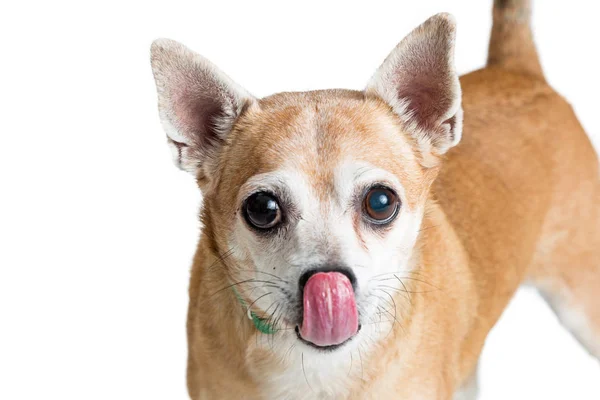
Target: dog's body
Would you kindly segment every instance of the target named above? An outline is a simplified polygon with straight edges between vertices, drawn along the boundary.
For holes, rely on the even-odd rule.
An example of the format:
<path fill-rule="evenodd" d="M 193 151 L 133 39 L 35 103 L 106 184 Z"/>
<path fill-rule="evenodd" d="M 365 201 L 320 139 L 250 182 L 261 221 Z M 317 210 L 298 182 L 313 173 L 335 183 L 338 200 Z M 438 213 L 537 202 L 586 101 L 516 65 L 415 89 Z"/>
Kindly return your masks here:
<path fill-rule="evenodd" d="M 367 399 L 407 398 L 428 399 L 475 398 L 477 361 L 486 337 L 523 281 L 537 286 L 565 324 L 593 356 L 600 357 L 600 304 L 596 291 L 600 289 L 600 180 L 597 156 L 568 104 L 545 83 L 535 52 L 528 23 L 528 1 L 496 1 L 488 67 L 460 78 L 465 133 L 460 145 L 443 156 L 460 138 L 460 97 L 445 59 L 419 55 L 427 40 L 436 41 L 435 50 L 441 53 L 452 40 L 453 26 L 448 16 L 434 17 L 401 43 L 378 72 L 365 92 L 335 91 L 279 94 L 257 101 L 202 59 L 186 65 L 185 57 L 197 57 L 171 42 L 160 42 L 153 48 L 153 61 L 166 128 L 179 165 L 195 174 L 204 193 L 203 234 L 195 257 L 190 288 L 188 385 L 192 399 Z M 307 264 L 331 275 L 331 261 L 349 268 L 361 325 L 346 345 L 328 349 L 307 343 L 301 317 L 294 316 L 311 280 L 302 284 Z M 364 173 L 396 190 L 403 202 L 396 221 L 384 231 L 367 228 L 338 203 Z M 284 182 L 287 186 L 280 198 L 291 197 L 285 231 L 272 238 L 246 228 L 239 212 L 244 197 L 253 190 L 267 190 Z M 399 85 L 415 57 L 436 70 L 423 76 L 436 84 L 414 93 L 410 84 Z M 195 116 L 216 108 L 220 119 L 209 141 L 193 135 L 210 133 L 209 124 L 197 126 Z M 277 332 L 262 332 L 247 316 L 249 307 Z M 390 84 L 413 104 L 410 112 L 386 91 Z M 417 68 L 411 76 L 418 82 L 422 68 Z M 188 79 L 195 68 L 201 69 L 199 77 Z M 186 70 L 173 77 L 170 69 Z M 224 103 L 213 103 L 206 93 Z M 232 117 L 228 126 L 223 116 Z"/>

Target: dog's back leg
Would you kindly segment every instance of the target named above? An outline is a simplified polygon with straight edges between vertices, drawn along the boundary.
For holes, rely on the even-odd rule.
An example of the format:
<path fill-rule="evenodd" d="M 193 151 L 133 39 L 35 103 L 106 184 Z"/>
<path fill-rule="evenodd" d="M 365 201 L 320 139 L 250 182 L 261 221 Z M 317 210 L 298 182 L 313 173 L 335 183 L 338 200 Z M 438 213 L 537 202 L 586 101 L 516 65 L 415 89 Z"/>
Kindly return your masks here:
<path fill-rule="evenodd" d="M 564 115 L 554 137 L 548 137 L 554 155 L 550 158 L 549 172 L 555 185 L 552 195 L 552 207 L 547 214 L 534 258 L 529 273 L 529 282 L 534 284 L 557 314 L 561 321 L 586 348 L 591 354 L 600 359 L 600 181 L 597 157 L 586 135 L 569 106 L 565 103 L 550 111 Z M 533 40 L 531 26 L 531 0 L 494 0 L 493 25 L 489 48 L 488 66 L 524 73 L 543 81 L 543 73 Z"/>
<path fill-rule="evenodd" d="M 477 400 L 479 392 L 478 379 L 478 366 L 476 366 L 470 377 L 464 382 L 460 388 L 455 394 L 453 400 Z"/>
<path fill-rule="evenodd" d="M 598 163 L 590 164 L 582 163 L 587 170 L 566 177 L 572 181 L 571 186 L 556 195 L 554 208 L 548 214 L 542 237 L 530 273 L 530 281 L 535 285 L 557 315 L 562 323 L 594 357 L 600 359 L 600 180 L 598 180 Z"/>

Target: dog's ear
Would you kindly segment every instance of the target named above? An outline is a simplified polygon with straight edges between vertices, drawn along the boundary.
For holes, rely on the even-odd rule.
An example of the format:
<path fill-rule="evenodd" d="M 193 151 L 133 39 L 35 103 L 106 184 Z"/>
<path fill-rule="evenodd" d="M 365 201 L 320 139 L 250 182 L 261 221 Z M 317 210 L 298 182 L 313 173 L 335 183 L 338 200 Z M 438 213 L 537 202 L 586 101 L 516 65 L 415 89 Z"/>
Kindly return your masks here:
<path fill-rule="evenodd" d="M 367 94 L 378 96 L 388 104 L 404 123 L 406 129 L 416 140 L 423 154 L 441 155 L 460 141 L 462 130 L 462 116 L 460 83 L 454 65 L 455 21 L 450 14 L 439 14 L 430 18 L 401 41 L 386 59 L 371 79 L 366 90 Z"/>
<path fill-rule="evenodd" d="M 167 135 L 176 165 L 200 178 L 210 178 L 211 168 L 220 146 L 231 129 L 236 119 L 248 105 L 254 102 L 254 98 L 213 65 L 210 61 L 172 40 L 158 39 L 151 45 L 151 64 L 157 86 L 160 118 Z"/>

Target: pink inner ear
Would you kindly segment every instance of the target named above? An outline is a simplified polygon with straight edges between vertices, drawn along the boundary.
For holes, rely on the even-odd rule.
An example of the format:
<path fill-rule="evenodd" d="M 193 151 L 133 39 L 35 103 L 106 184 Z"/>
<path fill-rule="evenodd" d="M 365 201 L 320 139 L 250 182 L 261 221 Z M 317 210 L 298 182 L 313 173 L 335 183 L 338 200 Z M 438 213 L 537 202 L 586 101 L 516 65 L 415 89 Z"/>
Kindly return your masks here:
<path fill-rule="evenodd" d="M 447 121 L 440 121 L 447 113 L 452 106 L 453 100 L 449 94 L 450 88 L 439 88 L 426 85 L 421 85 L 417 82 L 413 82 L 409 85 L 398 87 L 398 96 L 407 102 L 407 110 L 410 114 L 410 119 L 414 121 L 424 130 L 435 130 L 442 123 Z M 448 86 L 452 85 L 449 81 Z M 430 85 L 434 82 L 429 82 Z"/>
<path fill-rule="evenodd" d="M 396 88 L 398 97 L 406 102 L 411 118 L 424 129 L 435 129 L 452 106 L 454 101 L 453 75 L 448 65 L 447 50 L 443 44 L 435 42 L 423 47 L 419 50 L 424 54 L 413 54 L 414 59 L 404 59 L 399 63 L 395 77 Z"/>
<path fill-rule="evenodd" d="M 224 116 L 224 111 L 226 99 L 218 91 L 208 86 L 204 92 L 184 86 L 181 86 L 172 92 L 173 111 L 176 117 L 174 122 L 177 128 L 192 145 L 198 148 L 202 148 L 219 140 L 217 132 L 217 122 L 219 118 Z"/>

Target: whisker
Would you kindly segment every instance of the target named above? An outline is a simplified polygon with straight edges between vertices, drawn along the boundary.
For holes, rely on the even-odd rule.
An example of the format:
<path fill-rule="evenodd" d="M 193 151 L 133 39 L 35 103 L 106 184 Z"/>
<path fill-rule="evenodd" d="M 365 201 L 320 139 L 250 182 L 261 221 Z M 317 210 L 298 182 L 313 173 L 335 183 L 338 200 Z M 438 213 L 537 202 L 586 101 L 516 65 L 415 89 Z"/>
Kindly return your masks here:
<path fill-rule="evenodd" d="M 296 346 L 296 345 L 297 344 L 293 343 L 284 354 L 282 361 L 284 364 L 287 357 L 288 357 Z"/>
<path fill-rule="evenodd" d="M 249 280 L 246 280 L 234 283 L 222 288 L 211 294 L 210 294 L 208 298 L 213 298 L 211 297 L 223 291 L 234 287 L 245 283 L 263 283 L 271 285 L 275 287 L 280 288 L 274 282 L 261 280 L 251 279 L 247 279 Z"/>
<path fill-rule="evenodd" d="M 352 370 L 353 363 L 353 359 L 352 352 L 350 352 L 350 360 L 351 358 L 350 366 L 348 371 L 347 376 L 350 376 L 350 374 Z"/>
<path fill-rule="evenodd" d="M 379 287 L 388 288 L 388 289 L 403 293 L 407 293 L 418 294 L 428 293 L 435 292 L 434 290 L 426 291 L 406 291 L 403 289 L 397 288 L 387 285 L 380 285 L 376 287 Z"/>
<path fill-rule="evenodd" d="M 227 258 L 233 254 L 234 250 L 233 246 L 232 248 L 231 248 L 222 254 L 217 257 L 217 261 L 216 259 L 207 269 L 207 271 L 209 271 L 213 269 L 216 265 L 222 262 Z"/>
<path fill-rule="evenodd" d="M 405 335 L 406 331 L 404 327 L 397 317 L 397 309 L 395 301 L 392 295 L 385 290 L 376 288 L 374 290 L 382 291 L 383 292 L 387 295 L 389 296 L 393 303 L 394 307 L 394 314 L 391 313 L 387 308 L 382 306 L 381 308 L 385 312 L 389 314 L 393 319 L 393 321 L 386 321 L 388 322 L 392 322 L 392 326 L 390 328 L 390 332 L 385 336 L 387 337 L 393 330 L 394 325 L 397 323 L 400 327 Z M 372 294 L 368 296 L 371 296 L 376 297 L 382 299 L 381 297 L 374 294 Z M 392 304 L 390 303 L 388 302 L 388 304 Z"/>
<path fill-rule="evenodd" d="M 267 296 L 273 293 L 274 292 L 269 292 L 260 296 L 251 303 L 249 304 L 247 308 L 249 309 L 258 301 L 262 298 Z"/>
<path fill-rule="evenodd" d="M 267 275 L 275 278 L 284 283 L 288 283 L 289 282 L 285 280 L 277 275 L 266 272 L 261 271 L 257 270 L 235 270 L 239 272 L 256 273 Z"/>
<path fill-rule="evenodd" d="M 444 290 L 426 281 L 411 277 L 402 277 L 402 279 L 404 279 L 416 281 L 426 284 L 433 287 L 434 288 L 438 290 L 442 291 Z M 399 278 L 396 276 L 397 279 L 401 279 Z"/>
<path fill-rule="evenodd" d="M 363 325 L 374 325 L 376 324 L 381 325 L 383 323 L 394 322 L 393 320 L 390 319 L 384 320 L 370 322 Z"/>
<path fill-rule="evenodd" d="M 416 271 L 404 270 L 399 270 L 401 271 L 396 271 L 383 273 L 381 274 L 375 275 L 370 279 L 373 280 L 377 280 L 374 278 L 378 278 L 384 276 L 391 276 L 399 274 L 403 274 L 416 275 L 421 277 L 426 278 L 425 274 L 421 273 L 423 272 Z"/>
<path fill-rule="evenodd" d="M 393 303 L 395 311 L 393 315 L 386 307 L 382 307 L 383 311 L 389 314 L 393 319 L 392 325 L 386 336 L 387 338 L 389 335 L 393 330 L 396 323 L 400 324 L 398 320 L 397 319 L 397 311 L 396 307 L 395 302 Z M 385 293 L 393 300 L 393 297 L 388 293 L 382 290 Z M 373 295 L 379 298 L 384 299 L 379 296 Z"/>
<path fill-rule="evenodd" d="M 360 360 L 361 370 L 361 381 L 364 381 L 364 373 L 363 362 L 362 355 L 360 349 L 361 349 L 361 345 L 359 343 L 358 350 Z"/>
<path fill-rule="evenodd" d="M 411 304 L 412 306 L 412 298 L 410 293 L 408 293 L 408 290 L 402 280 L 395 275 L 396 279 L 398 279 L 398 280 L 403 287 L 407 294 L 409 301 Z"/>
<path fill-rule="evenodd" d="M 280 304 L 278 303 L 270 317 L 266 320 L 266 323 L 270 325 L 274 328 L 276 326 L 272 322 L 274 318 L 274 317 L 278 310 L 280 306 Z M 274 336 L 276 335 L 270 335 L 271 343 L 271 348 L 273 351 L 274 341 Z"/>
<path fill-rule="evenodd" d="M 311 391 L 314 391 L 309 383 L 306 373 L 304 363 L 304 355 L 302 352 L 301 358 L 302 368 L 305 380 Z"/>

